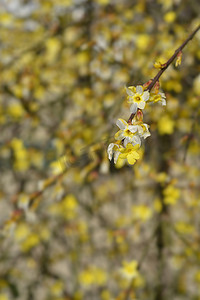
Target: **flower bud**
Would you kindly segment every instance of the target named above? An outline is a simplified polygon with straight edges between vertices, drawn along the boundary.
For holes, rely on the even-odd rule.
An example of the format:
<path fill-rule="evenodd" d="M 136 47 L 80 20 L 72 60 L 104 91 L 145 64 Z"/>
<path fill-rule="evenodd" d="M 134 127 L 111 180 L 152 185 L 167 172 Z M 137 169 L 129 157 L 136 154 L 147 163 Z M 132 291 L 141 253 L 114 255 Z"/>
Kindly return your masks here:
<path fill-rule="evenodd" d="M 142 110 L 138 109 L 136 115 L 136 121 L 142 121 L 143 119 L 143 114 Z"/>

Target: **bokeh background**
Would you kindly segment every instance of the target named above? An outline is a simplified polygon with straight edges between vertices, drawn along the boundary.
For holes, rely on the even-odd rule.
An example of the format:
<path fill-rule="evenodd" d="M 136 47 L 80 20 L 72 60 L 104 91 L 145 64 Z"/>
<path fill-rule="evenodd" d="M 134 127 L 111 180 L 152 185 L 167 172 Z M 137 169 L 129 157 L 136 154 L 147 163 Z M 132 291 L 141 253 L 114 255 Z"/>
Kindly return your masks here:
<path fill-rule="evenodd" d="M 167 107 L 156 104 L 147 106 L 144 112 L 144 122 L 150 125 L 151 137 L 145 140 L 142 149 L 142 158 L 133 166 L 118 166 L 108 160 L 106 150 L 109 143 L 113 142 L 117 127 L 115 123 L 118 118 L 129 119 L 129 113 L 124 86 L 143 84 L 157 73 L 153 65 L 156 60 L 166 61 L 195 28 L 199 22 L 200 4 L 198 0 L 57 0 L 0 0 L 0 231 L 0 300 L 16 299 L 23 300 L 125 300 L 200 299 L 200 127 L 199 123 L 200 117 L 200 31 L 183 51 L 182 65 L 176 68 L 173 63 L 161 77 L 160 84 L 167 97 Z"/>

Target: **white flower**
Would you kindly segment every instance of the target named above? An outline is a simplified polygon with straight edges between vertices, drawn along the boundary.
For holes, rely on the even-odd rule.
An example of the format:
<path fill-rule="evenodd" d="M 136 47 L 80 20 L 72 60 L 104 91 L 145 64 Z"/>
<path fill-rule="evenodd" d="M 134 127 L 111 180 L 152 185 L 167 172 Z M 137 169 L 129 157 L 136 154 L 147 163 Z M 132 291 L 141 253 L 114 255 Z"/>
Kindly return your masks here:
<path fill-rule="evenodd" d="M 166 106 L 166 96 L 163 92 L 159 92 L 155 93 L 156 92 L 151 92 L 150 95 L 149 101 L 154 102 L 154 103 L 161 102 L 162 105 L 165 106 Z"/>
<path fill-rule="evenodd" d="M 150 126 L 144 123 L 140 125 L 136 125 L 138 126 L 138 132 L 139 136 L 144 138 L 145 139 L 149 136 L 151 135 L 148 128 Z"/>
<path fill-rule="evenodd" d="M 159 93 L 161 97 L 161 101 L 160 99 L 162 105 L 165 106 L 166 106 L 166 97 L 164 93 L 162 92 Z"/>
<path fill-rule="evenodd" d="M 120 268 L 120 272 L 123 277 L 129 280 L 130 280 L 139 276 L 138 267 L 138 262 L 135 260 L 133 260 L 129 262 L 127 261 L 122 262 L 123 266 L 124 267 Z"/>
<path fill-rule="evenodd" d="M 130 109 L 131 111 L 131 113 L 135 113 L 139 107 L 139 109 L 144 109 L 145 107 L 146 101 L 148 101 L 149 97 L 149 91 L 144 91 L 143 86 L 137 86 L 135 87 L 137 88 L 133 87 L 126 88 L 126 91 L 128 95 L 128 102 L 132 104 Z"/>
<path fill-rule="evenodd" d="M 112 144 L 109 144 L 107 151 L 109 159 L 109 160 L 113 160 L 112 159 L 114 153 L 114 163 L 116 163 L 119 155 L 120 153 L 119 148 L 120 150 L 120 146 L 119 145 L 115 143 L 110 143 Z"/>
<path fill-rule="evenodd" d="M 133 103 L 130 108 L 130 112 L 134 114 L 137 112 L 138 105 L 136 104 L 138 103 Z"/>
<path fill-rule="evenodd" d="M 115 135 L 115 139 L 118 140 L 123 140 L 123 141 L 125 148 L 127 144 L 130 143 L 133 145 L 133 146 L 137 144 L 141 145 L 141 141 L 139 136 L 138 133 L 138 125 L 129 125 L 126 121 L 122 119 L 118 119 L 118 120 L 116 123 L 116 124 L 120 129 Z"/>

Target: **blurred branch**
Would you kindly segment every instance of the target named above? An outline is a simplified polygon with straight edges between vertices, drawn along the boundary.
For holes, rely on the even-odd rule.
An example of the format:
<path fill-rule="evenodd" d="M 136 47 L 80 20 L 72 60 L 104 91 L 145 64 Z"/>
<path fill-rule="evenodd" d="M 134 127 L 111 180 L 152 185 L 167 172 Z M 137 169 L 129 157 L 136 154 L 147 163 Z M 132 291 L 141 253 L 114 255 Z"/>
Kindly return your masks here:
<path fill-rule="evenodd" d="M 152 234 L 148 240 L 145 244 L 146 244 L 143 249 L 141 256 L 138 262 L 138 266 L 137 269 L 140 270 L 142 266 L 143 262 L 144 264 L 145 259 L 147 256 L 149 252 L 150 248 L 150 247 L 146 245 L 150 245 L 152 241 L 153 241 L 156 236 L 157 230 L 158 230 L 157 225 L 156 227 Z M 131 297 L 132 288 L 133 290 L 133 285 L 135 278 L 133 278 L 130 283 L 129 286 L 124 293 L 125 295 L 124 300 L 129 300 L 130 295 Z"/>
<path fill-rule="evenodd" d="M 13 98 L 17 98 L 20 102 L 25 111 L 31 116 L 34 117 L 38 117 L 38 116 L 35 112 L 31 110 L 27 101 L 22 97 L 16 96 L 13 91 L 12 91 L 8 85 L 4 84 L 2 87 L 3 91 L 4 92 L 13 97 Z"/>
<path fill-rule="evenodd" d="M 165 223 L 164 223 L 168 215 L 168 207 L 165 203 L 164 201 L 164 197 L 163 193 L 164 187 L 162 184 L 158 184 L 157 189 L 157 194 L 160 200 L 161 204 L 161 210 L 159 214 L 158 215 L 158 225 L 156 235 L 157 258 L 157 280 L 155 288 L 155 300 L 160 300 L 164 299 L 164 293 L 165 283 L 164 276 L 166 272 L 165 268 L 164 267 L 164 260 L 165 238 Z M 167 174 L 169 171 L 169 165 L 168 158 L 166 155 L 170 150 L 172 146 L 172 141 L 171 136 L 170 136 L 165 135 L 158 138 L 158 146 L 157 148 L 158 156 L 160 155 L 160 159 L 158 167 L 158 172 L 163 172 Z M 161 156 L 160 154 L 161 152 L 162 154 Z"/>
<path fill-rule="evenodd" d="M 182 235 L 179 233 L 178 232 L 175 227 L 171 225 L 173 224 L 169 224 L 169 225 L 168 229 L 169 227 L 174 234 L 175 234 L 178 239 L 182 241 L 183 244 L 187 247 L 191 249 L 195 256 L 195 260 L 193 261 L 194 263 L 199 265 L 200 264 L 199 257 L 199 245 L 197 244 L 198 249 L 194 249 L 190 246 L 192 246 L 190 241 Z"/>
<path fill-rule="evenodd" d="M 193 118 L 193 121 L 192 126 L 190 132 L 187 136 L 186 145 L 185 144 L 185 149 L 183 157 L 183 162 L 186 162 L 186 159 L 188 151 L 190 144 L 194 137 L 194 131 L 195 127 L 198 117 L 198 110 Z"/>
<path fill-rule="evenodd" d="M 98 160 L 98 156 L 95 154 L 90 157 L 88 153 L 86 153 L 86 155 L 88 154 L 88 159 L 87 161 L 84 154 L 80 157 L 73 158 L 73 161 L 68 163 L 66 160 L 65 165 L 66 163 L 65 167 L 62 172 L 57 175 L 44 180 L 43 185 L 43 187 L 39 190 L 33 193 L 29 196 L 28 204 L 27 205 L 28 209 L 32 208 L 36 205 L 37 207 L 37 202 L 38 200 L 49 187 L 55 184 L 58 180 L 62 178 L 65 173 L 67 172 L 69 167 L 71 168 L 74 167 L 80 166 L 80 164 L 82 164 L 81 158 L 84 158 L 84 164 L 82 167 L 85 172 L 84 173 L 84 177 L 87 177 L 89 173 L 93 171 L 97 166 L 99 162 Z M 20 208 L 13 211 L 10 218 L 2 225 L 0 229 L 3 230 L 6 226 L 14 223 L 18 221 L 25 215 L 26 210 L 20 209 Z M 16 204 L 18 200 L 18 196 L 16 194 L 15 199 Z M 86 167 L 86 170 L 84 170 L 84 167 Z"/>
<path fill-rule="evenodd" d="M 13 56 L 8 63 L 5 64 L 0 66 L 0 69 L 1 71 L 6 70 L 11 67 L 12 67 L 12 65 L 16 63 L 16 61 L 20 59 L 25 54 L 31 51 L 36 51 L 40 50 L 41 46 L 42 48 L 44 44 L 47 39 L 53 35 L 49 33 L 48 33 L 39 41 L 30 46 L 23 50 L 19 53 Z"/>

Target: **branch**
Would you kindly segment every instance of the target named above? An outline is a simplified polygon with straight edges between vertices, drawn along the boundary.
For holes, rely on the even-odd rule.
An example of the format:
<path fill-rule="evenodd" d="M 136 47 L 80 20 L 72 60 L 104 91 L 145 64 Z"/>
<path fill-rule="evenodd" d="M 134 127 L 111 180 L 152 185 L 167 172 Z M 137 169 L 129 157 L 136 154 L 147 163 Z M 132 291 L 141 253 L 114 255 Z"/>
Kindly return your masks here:
<path fill-rule="evenodd" d="M 170 59 L 164 64 L 164 66 L 157 74 L 153 79 L 151 83 L 148 87 L 147 90 L 150 92 L 153 87 L 155 84 L 159 79 L 163 73 L 174 60 L 177 56 L 180 51 L 182 51 L 182 50 L 187 44 L 194 36 L 200 28 L 200 24 L 189 36 L 178 49 L 176 49 L 174 53 Z"/>
<path fill-rule="evenodd" d="M 182 44 L 179 48 L 176 49 L 174 53 L 169 60 L 165 63 L 164 63 L 162 68 L 152 80 L 152 81 L 146 89 L 146 90 L 150 92 L 154 86 L 155 84 L 159 79 L 164 72 L 174 60 L 182 49 L 183 49 L 194 36 L 198 31 L 200 29 L 200 25 L 198 25 L 198 26 L 189 36 Z M 135 114 L 133 113 L 129 116 L 128 123 L 132 123 L 131 122 Z"/>

